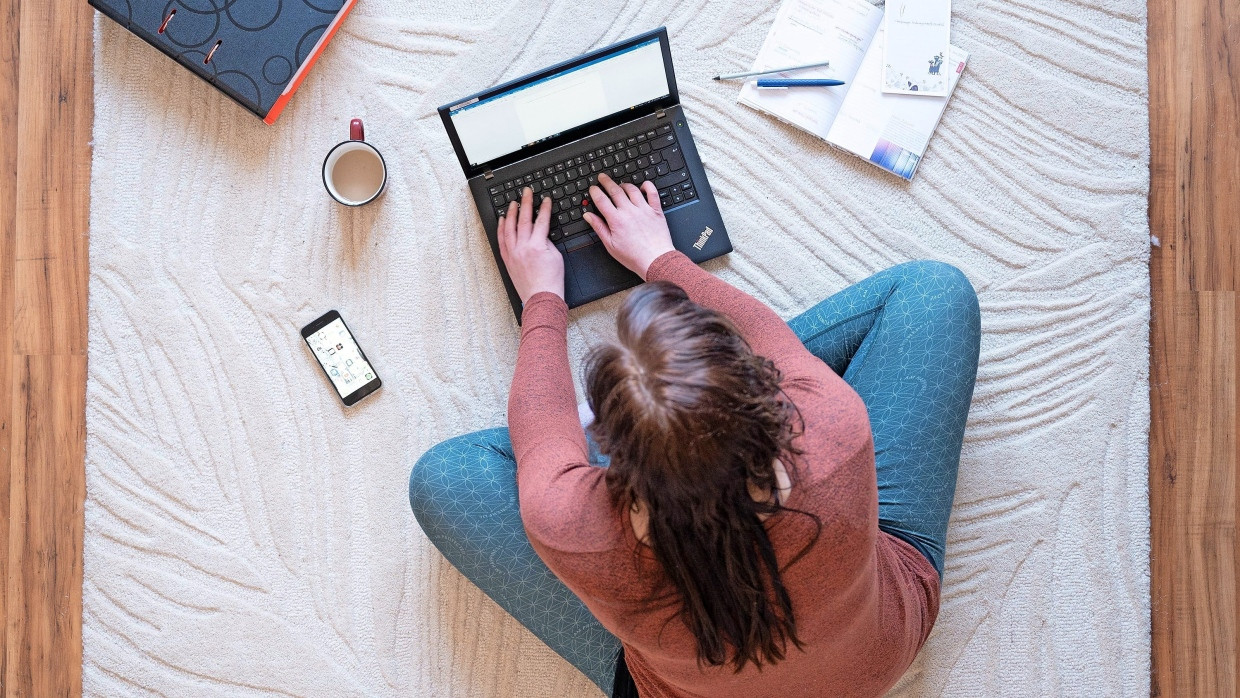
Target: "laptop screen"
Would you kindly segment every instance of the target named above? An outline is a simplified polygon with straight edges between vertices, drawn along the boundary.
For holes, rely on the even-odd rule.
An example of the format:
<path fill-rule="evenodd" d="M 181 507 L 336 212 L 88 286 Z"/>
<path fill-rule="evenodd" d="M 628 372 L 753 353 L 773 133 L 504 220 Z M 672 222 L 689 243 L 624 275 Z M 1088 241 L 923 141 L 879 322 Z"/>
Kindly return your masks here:
<path fill-rule="evenodd" d="M 448 112 L 469 162 L 475 167 L 537 144 L 579 126 L 667 97 L 670 93 L 660 40 L 653 39 L 498 94 L 452 107 Z"/>

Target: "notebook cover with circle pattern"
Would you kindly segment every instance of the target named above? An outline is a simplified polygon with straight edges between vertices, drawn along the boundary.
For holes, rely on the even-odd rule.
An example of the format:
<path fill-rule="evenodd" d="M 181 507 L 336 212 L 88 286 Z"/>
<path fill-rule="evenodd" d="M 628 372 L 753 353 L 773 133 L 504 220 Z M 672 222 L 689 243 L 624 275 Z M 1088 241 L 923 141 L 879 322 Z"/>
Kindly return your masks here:
<path fill-rule="evenodd" d="M 91 5 L 185 67 L 270 124 L 274 122 L 357 0 L 88 0 Z"/>

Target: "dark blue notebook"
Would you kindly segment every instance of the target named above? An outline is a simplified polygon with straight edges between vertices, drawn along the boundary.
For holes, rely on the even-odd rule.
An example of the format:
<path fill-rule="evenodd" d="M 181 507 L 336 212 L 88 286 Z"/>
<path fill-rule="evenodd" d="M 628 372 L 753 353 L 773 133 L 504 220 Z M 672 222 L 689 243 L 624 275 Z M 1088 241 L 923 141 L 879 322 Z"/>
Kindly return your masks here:
<path fill-rule="evenodd" d="M 341 23 L 358 0 L 88 0 L 91 5 L 208 82 L 269 124 L 274 122 Z"/>

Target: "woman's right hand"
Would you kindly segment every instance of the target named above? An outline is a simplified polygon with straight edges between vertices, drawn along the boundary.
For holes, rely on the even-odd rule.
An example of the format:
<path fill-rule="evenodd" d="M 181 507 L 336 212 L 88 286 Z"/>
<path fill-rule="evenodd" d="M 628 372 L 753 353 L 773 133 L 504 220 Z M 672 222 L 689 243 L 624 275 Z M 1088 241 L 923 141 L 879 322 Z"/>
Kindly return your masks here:
<path fill-rule="evenodd" d="M 612 256 L 624 266 L 645 279 L 650 264 L 661 255 L 674 249 L 657 190 L 652 181 L 643 182 L 641 188 L 629 183 L 618 184 L 606 174 L 600 174 L 597 185 L 591 187 L 589 193 L 595 207 L 601 215 L 587 212 L 584 217 Z"/>

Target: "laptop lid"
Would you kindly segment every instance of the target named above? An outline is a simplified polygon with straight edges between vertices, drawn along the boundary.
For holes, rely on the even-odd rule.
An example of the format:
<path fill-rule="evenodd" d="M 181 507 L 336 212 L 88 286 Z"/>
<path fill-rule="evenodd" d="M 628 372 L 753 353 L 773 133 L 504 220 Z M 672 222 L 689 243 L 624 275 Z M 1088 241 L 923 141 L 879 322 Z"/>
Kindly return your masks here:
<path fill-rule="evenodd" d="M 660 28 L 486 90 L 437 109 L 467 178 L 471 178 L 679 103 L 666 28 Z"/>

